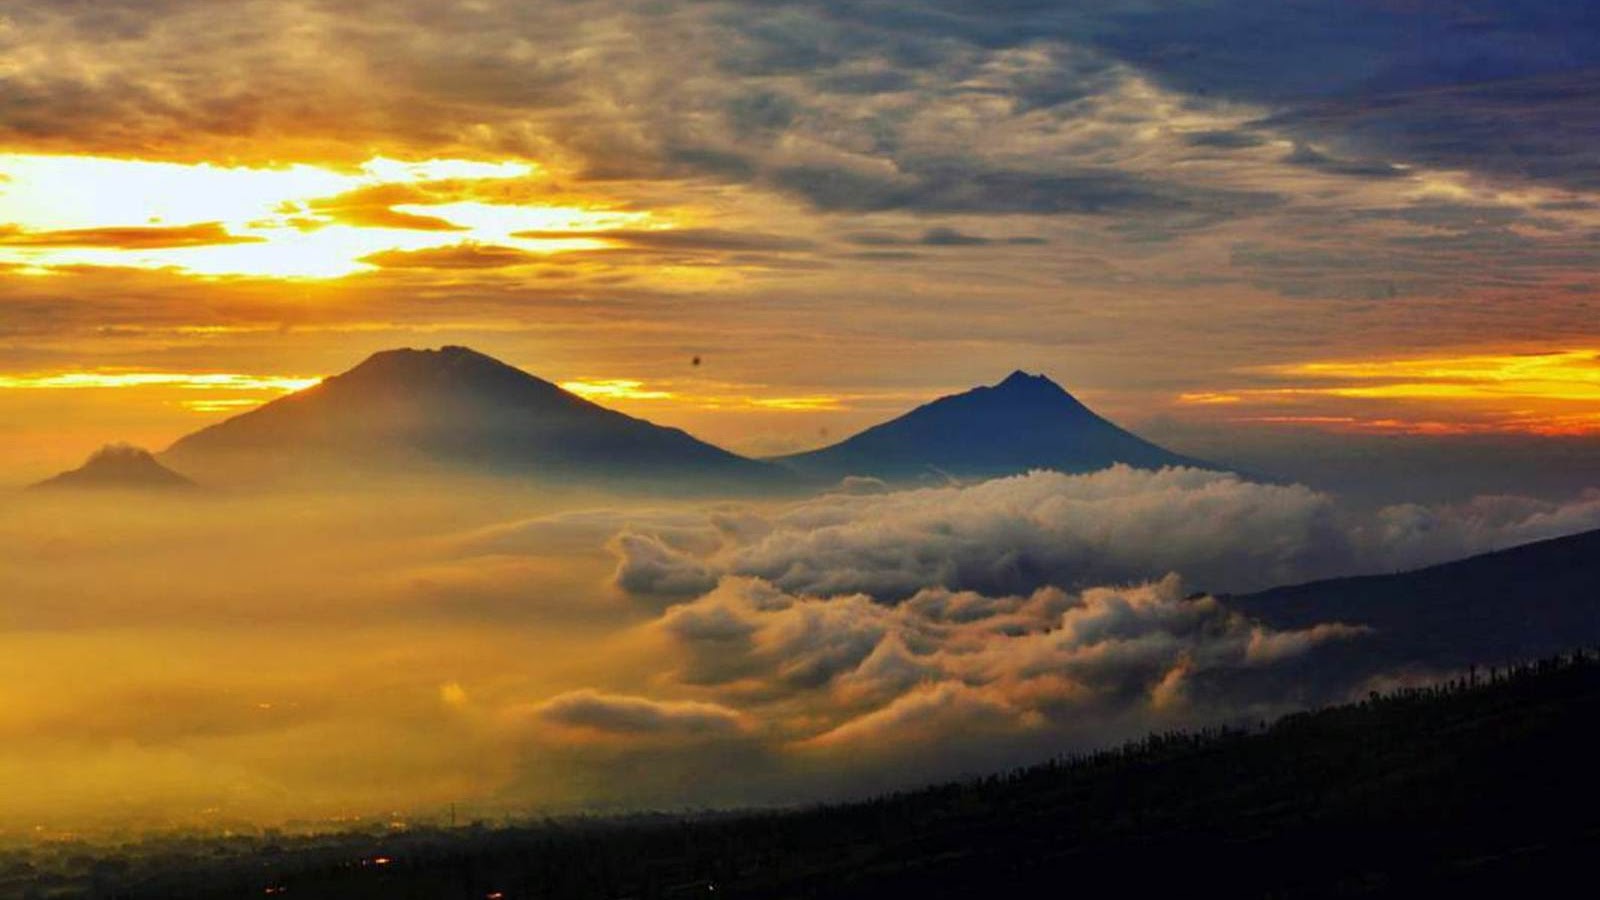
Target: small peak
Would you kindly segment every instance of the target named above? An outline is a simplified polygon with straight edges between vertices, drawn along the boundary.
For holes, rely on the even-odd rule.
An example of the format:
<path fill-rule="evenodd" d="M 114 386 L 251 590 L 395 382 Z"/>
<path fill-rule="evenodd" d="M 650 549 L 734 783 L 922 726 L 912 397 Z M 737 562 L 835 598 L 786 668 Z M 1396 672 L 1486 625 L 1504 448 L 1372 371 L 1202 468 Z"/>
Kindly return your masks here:
<path fill-rule="evenodd" d="M 111 442 L 93 452 L 88 458 L 86 465 L 105 465 L 149 462 L 154 462 L 154 455 L 144 448 L 125 442 Z"/>
<path fill-rule="evenodd" d="M 404 347 L 378 351 L 371 354 L 361 365 L 379 362 L 424 361 L 432 359 L 441 360 L 470 356 L 482 356 L 466 347 L 455 345 L 447 345 L 437 349 Z"/>
<path fill-rule="evenodd" d="M 1032 408 L 1081 411 L 1086 409 L 1071 393 L 1046 376 L 1017 370 L 1001 381 L 987 388 L 977 389 L 972 393 L 990 398 L 994 402 L 1025 405 Z"/>
<path fill-rule="evenodd" d="M 1001 387 L 1008 386 L 1013 386 L 1038 382 L 1043 381 L 1048 381 L 1048 379 L 1041 375 L 1033 375 L 1019 369 L 1014 371 L 997 385 Z"/>
<path fill-rule="evenodd" d="M 455 392 L 480 397 L 503 396 L 535 386 L 541 389 L 555 390 L 554 386 L 520 369 L 465 346 L 449 345 L 434 349 L 399 348 L 375 353 L 353 368 L 324 382 L 327 392 L 342 396 L 403 396 L 416 391 Z"/>
<path fill-rule="evenodd" d="M 117 487 L 132 488 L 155 487 L 193 487 L 193 481 L 165 467 L 146 449 L 127 443 L 111 443 L 93 452 L 82 466 L 39 483 L 36 487 Z"/>
<path fill-rule="evenodd" d="M 1065 392 L 1062 388 L 1050 379 L 1042 374 L 1031 374 L 1019 369 L 1013 372 L 993 387 L 997 389 L 1009 391 L 1049 389 L 1054 392 Z"/>
<path fill-rule="evenodd" d="M 422 373 L 485 364 L 499 367 L 503 365 L 493 358 L 464 346 L 447 345 L 437 349 L 404 347 L 375 352 L 352 369 L 349 373 Z"/>

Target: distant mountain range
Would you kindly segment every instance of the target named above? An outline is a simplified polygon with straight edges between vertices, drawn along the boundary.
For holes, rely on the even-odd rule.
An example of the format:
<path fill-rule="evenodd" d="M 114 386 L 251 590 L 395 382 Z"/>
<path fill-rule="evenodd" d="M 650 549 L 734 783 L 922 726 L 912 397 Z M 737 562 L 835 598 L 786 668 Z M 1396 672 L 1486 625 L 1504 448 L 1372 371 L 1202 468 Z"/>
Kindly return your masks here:
<path fill-rule="evenodd" d="M 803 474 L 834 479 L 852 475 L 895 481 L 934 478 L 990 478 L 1042 468 L 1071 473 L 1099 470 L 1117 463 L 1148 469 L 1177 466 L 1217 469 L 1223 467 L 1180 455 L 1150 443 L 1100 417 L 1049 378 L 1017 371 L 997 384 L 938 399 L 831 446 L 772 460 Z"/>
<path fill-rule="evenodd" d="M 127 444 L 110 444 L 97 451 L 79 468 L 64 472 L 31 486 L 36 490 L 92 489 L 97 490 L 192 490 L 197 486 L 194 482 L 162 465 L 147 450 Z"/>
<path fill-rule="evenodd" d="M 827 448 L 769 460 L 744 458 L 672 429 L 599 406 L 537 377 L 465 347 L 449 346 L 436 350 L 398 349 L 376 353 L 349 371 L 182 438 L 158 456 L 110 457 L 48 483 L 118 483 L 126 487 L 144 487 L 191 478 L 210 487 L 309 478 L 342 480 L 359 474 L 417 476 L 443 471 L 681 493 L 799 491 L 836 482 L 847 476 L 868 476 L 899 483 L 1004 476 L 1041 468 L 1080 473 L 1119 463 L 1145 468 L 1172 466 L 1219 467 L 1173 453 L 1135 436 L 1095 414 L 1048 378 L 1018 372 L 995 385 L 941 398 Z"/>

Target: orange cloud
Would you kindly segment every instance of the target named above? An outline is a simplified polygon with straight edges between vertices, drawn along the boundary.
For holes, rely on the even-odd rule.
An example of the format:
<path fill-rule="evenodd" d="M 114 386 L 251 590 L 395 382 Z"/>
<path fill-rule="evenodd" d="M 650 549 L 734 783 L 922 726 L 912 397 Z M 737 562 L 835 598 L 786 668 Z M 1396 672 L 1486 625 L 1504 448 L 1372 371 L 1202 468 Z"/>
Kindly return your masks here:
<path fill-rule="evenodd" d="M 265 242 L 263 237 L 230 234 L 219 221 L 191 225 L 167 227 L 161 226 L 102 227 L 30 232 L 17 228 L 0 231 L 0 244 L 11 246 L 40 247 L 85 247 L 127 249 L 159 249 L 256 243 Z"/>
<path fill-rule="evenodd" d="M 392 184 L 375 185 L 327 198 L 315 199 L 306 204 L 311 211 L 328 217 L 337 222 L 358 227 L 393 228 L 424 231 L 464 231 L 469 229 L 442 218 L 401 211 L 396 206 L 406 204 L 425 204 L 434 202 L 432 196 L 418 185 Z"/>
<path fill-rule="evenodd" d="M 455 245 L 411 251 L 389 250 L 362 257 L 359 261 L 383 268 L 400 268 L 462 270 L 505 268 L 532 264 L 541 260 L 538 255 L 515 248 L 498 245 L 465 242 Z"/>

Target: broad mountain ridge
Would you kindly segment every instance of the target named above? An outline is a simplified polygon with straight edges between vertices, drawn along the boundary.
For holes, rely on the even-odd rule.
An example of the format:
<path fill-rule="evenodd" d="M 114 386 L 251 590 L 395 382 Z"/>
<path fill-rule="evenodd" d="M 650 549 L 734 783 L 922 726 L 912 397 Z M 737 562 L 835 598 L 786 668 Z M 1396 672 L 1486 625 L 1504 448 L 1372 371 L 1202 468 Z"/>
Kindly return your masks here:
<path fill-rule="evenodd" d="M 783 469 L 719 449 L 675 428 L 661 426 L 598 405 L 496 359 L 464 347 L 447 346 L 437 350 L 398 349 L 376 353 L 351 370 L 180 439 L 162 454 L 162 459 L 184 472 L 267 472 L 320 467 L 401 472 L 437 467 L 484 474 L 541 476 L 568 481 L 603 481 L 618 485 L 682 487 L 692 482 L 753 489 L 780 485 L 791 478 Z"/>
<path fill-rule="evenodd" d="M 1017 370 L 996 384 L 942 397 L 830 446 L 772 460 L 803 474 L 821 477 L 867 476 L 892 481 L 931 478 L 983 478 L 1015 474 L 1034 469 L 1048 469 L 1071 473 L 1098 470 L 1120 462 L 1139 469 L 1178 466 L 1217 469 L 1221 467 L 1166 450 L 1127 431 L 1098 415 L 1049 378 Z"/>
<path fill-rule="evenodd" d="M 1600 646 L 1600 530 L 1589 530 L 1400 573 L 1332 578 L 1223 599 L 1230 608 L 1282 631 L 1312 628 L 1322 622 L 1338 621 L 1371 629 L 1368 635 L 1310 654 L 1311 664 L 1327 670 L 1333 661 L 1360 668 L 1374 668 L 1403 661 L 1449 670 L 1538 657 L 1582 646 Z"/>

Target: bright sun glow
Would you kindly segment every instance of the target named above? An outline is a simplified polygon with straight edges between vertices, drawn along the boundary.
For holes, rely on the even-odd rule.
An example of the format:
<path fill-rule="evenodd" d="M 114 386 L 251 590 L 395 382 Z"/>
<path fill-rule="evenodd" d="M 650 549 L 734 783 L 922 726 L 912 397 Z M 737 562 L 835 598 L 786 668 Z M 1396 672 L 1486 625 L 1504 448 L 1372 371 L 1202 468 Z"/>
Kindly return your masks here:
<path fill-rule="evenodd" d="M 35 274 L 77 265 L 171 269 L 194 275 L 333 278 L 378 268 L 383 255 L 493 246 L 499 253 L 526 253 L 530 260 L 561 251 L 600 249 L 611 245 L 591 233 L 616 228 L 661 227 L 648 213 L 584 206 L 567 200 L 549 205 L 515 200 L 489 202 L 484 198 L 517 197 L 519 192 L 493 189 L 528 184 L 541 172 L 528 163 L 439 160 L 409 162 L 377 158 L 350 172 L 306 165 L 259 168 L 195 165 L 95 157 L 0 154 L 0 262 Z"/>

